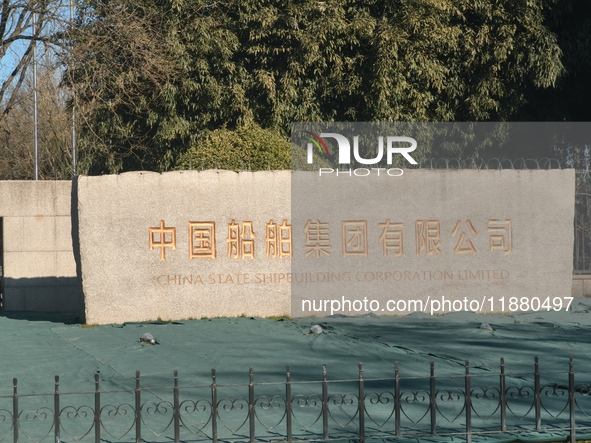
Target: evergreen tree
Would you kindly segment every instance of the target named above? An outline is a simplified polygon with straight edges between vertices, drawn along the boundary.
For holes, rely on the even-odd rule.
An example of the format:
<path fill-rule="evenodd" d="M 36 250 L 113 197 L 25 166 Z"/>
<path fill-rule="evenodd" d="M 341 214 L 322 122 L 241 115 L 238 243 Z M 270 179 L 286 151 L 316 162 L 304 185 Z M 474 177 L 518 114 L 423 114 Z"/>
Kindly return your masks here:
<path fill-rule="evenodd" d="M 372 0 L 368 1 L 346 0 L 230 0 L 222 3 L 203 0 L 91 0 L 81 11 L 67 78 L 68 83 L 75 88 L 83 120 L 81 136 L 86 144 L 95 148 L 90 173 L 142 169 L 162 171 L 171 168 L 187 149 L 207 137 L 208 132 L 223 128 L 230 130 L 252 123 L 281 133 L 287 138 L 291 121 L 506 121 L 518 117 L 535 92 L 554 87 L 565 72 L 558 37 L 547 24 L 554 3 L 550 0 Z"/>

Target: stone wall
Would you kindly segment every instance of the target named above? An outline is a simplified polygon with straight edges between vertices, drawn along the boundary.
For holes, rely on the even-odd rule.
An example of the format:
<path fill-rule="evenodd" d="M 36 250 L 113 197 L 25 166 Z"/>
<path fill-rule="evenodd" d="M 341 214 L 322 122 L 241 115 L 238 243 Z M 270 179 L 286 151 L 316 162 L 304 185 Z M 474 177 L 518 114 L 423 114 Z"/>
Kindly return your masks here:
<path fill-rule="evenodd" d="M 291 266 L 289 258 L 267 258 L 265 247 L 266 225 L 272 220 L 279 225 L 290 218 L 290 171 L 239 173 L 228 171 L 184 171 L 161 174 L 145 172 L 127 173 L 115 176 L 83 177 L 78 178 L 78 203 L 81 267 L 88 323 L 115 323 L 137 321 L 247 315 L 266 316 L 290 314 L 290 294 L 284 285 L 257 283 L 266 274 L 286 274 Z M 229 243 L 229 230 L 238 237 Z M 254 239 L 254 248 L 246 239 Z"/>
<path fill-rule="evenodd" d="M 71 197 L 72 189 L 70 181 L 0 181 L 0 216 L 2 220 L 3 277 L 2 281 L 3 307 L 6 311 L 56 311 L 83 312 L 83 299 L 80 281 L 77 277 L 76 262 L 74 257 L 72 241 Z"/>
<path fill-rule="evenodd" d="M 342 181 L 352 177 L 335 177 L 321 182 L 317 176 L 297 176 L 287 171 L 240 173 L 221 171 L 123 174 L 118 176 L 84 177 L 71 181 L 0 181 L 0 215 L 2 222 L 3 308 L 7 311 L 77 311 L 90 323 L 113 323 L 144 320 L 249 315 L 297 315 L 291 304 L 294 289 L 303 276 L 315 274 L 303 287 L 305 296 L 325 297 L 337 294 L 370 295 L 377 282 L 317 281 L 318 273 L 333 278 L 355 260 L 352 273 L 363 271 L 362 280 L 391 278 L 386 287 L 396 289 L 396 299 L 448 295 L 466 290 L 489 297 L 496 291 L 507 296 L 586 296 L 589 291 L 588 276 L 572 276 L 572 222 L 574 203 L 574 171 L 405 171 L 405 175 L 388 182 L 366 182 L 364 186 L 381 186 L 389 197 L 378 211 L 364 187 Z M 306 255 L 305 223 L 317 220 L 330 223 L 332 261 Z M 342 221 L 367 222 L 368 253 L 361 257 L 343 257 Z M 386 257 L 379 239 L 381 218 L 404 224 L 404 255 Z M 423 220 L 439 221 L 440 252 L 427 257 L 427 249 L 417 252 L 417 222 Z M 511 220 L 512 250 L 508 252 L 507 224 L 489 224 L 494 220 Z M 74 251 L 81 254 L 78 270 Z M 394 243 L 387 254 L 397 253 Z M 406 200 L 400 196 L 417 191 Z M 419 283 L 421 276 L 432 281 Z"/>
<path fill-rule="evenodd" d="M 291 287 L 292 315 L 312 315 L 329 302 L 330 314 L 363 314 L 366 306 L 378 314 L 400 315 L 420 311 L 435 315 L 451 311 L 504 312 L 545 309 L 555 302 L 567 306 L 567 301 L 553 298 L 569 296 L 571 292 L 574 202 L 574 170 L 406 170 L 403 175 L 395 177 L 359 169 L 358 174 L 294 175 L 292 182 L 292 221 L 295 232 L 292 271 L 299 281 Z M 322 225 L 327 237 L 321 249 L 309 240 L 303 226 L 316 229 Z M 304 245 L 304 253 L 296 253 L 296 245 Z"/>
<path fill-rule="evenodd" d="M 591 274 L 573 274 L 572 291 L 572 297 L 591 297 Z"/>
<path fill-rule="evenodd" d="M 510 297 L 544 300 L 548 297 L 565 297 L 571 294 L 574 199 L 574 170 L 532 171 L 415 171 L 394 177 L 318 177 L 318 173 L 293 173 L 289 171 L 238 173 L 223 171 L 153 173 L 137 172 L 117 176 L 79 177 L 76 203 L 79 222 L 81 267 L 87 323 L 104 323 L 225 316 L 324 315 L 328 312 L 299 312 L 301 299 L 327 300 L 345 296 L 352 300 L 370 296 L 381 300 L 477 300 L 484 311 L 509 312 Z M 393 312 L 375 311 L 379 314 L 406 314 L 415 308 Z M 364 312 L 337 311 L 348 315 Z"/>

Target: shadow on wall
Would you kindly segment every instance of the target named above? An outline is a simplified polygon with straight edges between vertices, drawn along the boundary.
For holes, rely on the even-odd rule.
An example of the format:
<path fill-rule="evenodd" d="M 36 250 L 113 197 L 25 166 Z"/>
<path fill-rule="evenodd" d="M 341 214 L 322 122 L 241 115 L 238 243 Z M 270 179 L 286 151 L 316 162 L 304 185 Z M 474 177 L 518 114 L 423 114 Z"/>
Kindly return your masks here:
<path fill-rule="evenodd" d="M 47 322 L 58 323 L 67 325 L 78 324 L 83 324 L 79 315 L 77 312 L 47 312 L 25 311 L 0 311 L 0 321 L 4 318 L 15 320 L 22 320 L 32 322 Z"/>
<path fill-rule="evenodd" d="M 71 220 L 71 233 L 73 252 L 76 268 L 76 284 L 79 291 L 78 303 L 76 306 L 76 311 L 79 312 L 79 316 L 82 323 L 86 322 L 85 313 L 85 301 L 82 284 L 81 258 L 80 249 L 79 224 L 78 207 L 78 197 L 79 175 L 72 178 L 71 195 L 71 206 L 70 210 Z"/>
<path fill-rule="evenodd" d="M 60 190 L 53 198 L 57 198 L 59 193 L 62 202 L 69 192 L 70 195 L 70 205 L 69 210 L 71 221 L 71 232 L 58 234 L 62 236 L 71 234 L 71 245 L 76 268 L 76 275 L 62 276 L 51 276 L 20 278 L 15 278 L 8 275 L 0 276 L 0 292 L 2 296 L 2 303 L 0 316 L 14 318 L 36 320 L 48 320 L 56 317 L 56 313 L 67 313 L 64 318 L 76 319 L 80 322 L 84 322 L 84 300 L 82 286 L 79 245 L 78 200 L 78 179 L 76 176 L 67 187 Z M 68 209 L 60 208 L 55 211 L 63 213 Z M 68 248 L 67 242 L 60 247 Z M 34 272 L 34 263 L 27 264 L 33 267 Z M 64 323 L 64 319 L 56 320 Z M 39 210 L 35 206 L 34 211 Z"/>
<path fill-rule="evenodd" d="M 81 280 L 77 277 L 57 277 L 17 278 L 4 277 L 3 315 L 15 315 L 18 311 L 19 318 L 26 318 L 27 313 L 34 314 L 31 319 L 36 319 L 43 312 L 51 313 L 60 312 L 74 313 L 83 320 L 84 304 Z"/>

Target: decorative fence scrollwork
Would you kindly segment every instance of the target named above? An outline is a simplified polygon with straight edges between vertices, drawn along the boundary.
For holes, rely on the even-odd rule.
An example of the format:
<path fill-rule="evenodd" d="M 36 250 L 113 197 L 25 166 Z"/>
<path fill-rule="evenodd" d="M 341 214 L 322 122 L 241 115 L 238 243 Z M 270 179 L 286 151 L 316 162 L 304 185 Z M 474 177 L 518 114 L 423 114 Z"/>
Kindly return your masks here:
<path fill-rule="evenodd" d="M 13 394 L 0 396 L 0 441 L 63 442 L 109 441 L 118 442 L 166 441 L 227 442 L 296 442 L 343 439 L 366 440 L 390 438 L 440 436 L 463 436 L 468 443 L 476 435 L 560 432 L 574 443 L 577 431 L 591 430 L 591 382 L 579 378 L 590 377 L 588 372 L 575 372 L 571 357 L 567 371 L 542 374 L 536 357 L 531 374 L 506 374 L 503 358 L 497 373 L 473 373 L 467 360 L 463 375 L 437 375 L 432 361 L 428 376 L 402 377 L 396 362 L 392 378 L 366 378 L 359 363 L 357 379 L 331 380 L 324 365 L 320 381 L 294 381 L 287 366 L 285 382 L 255 382 L 254 371 L 250 370 L 248 384 L 218 385 L 214 369 L 210 385 L 198 386 L 180 385 L 178 372 L 174 371 L 172 386 L 151 388 L 142 386 L 139 371 L 135 377 L 135 390 L 102 390 L 100 374 L 95 374 L 95 390 L 87 392 L 61 392 L 59 377 L 55 377 L 55 388 L 52 394 L 20 394 L 17 379 L 13 379 Z"/>

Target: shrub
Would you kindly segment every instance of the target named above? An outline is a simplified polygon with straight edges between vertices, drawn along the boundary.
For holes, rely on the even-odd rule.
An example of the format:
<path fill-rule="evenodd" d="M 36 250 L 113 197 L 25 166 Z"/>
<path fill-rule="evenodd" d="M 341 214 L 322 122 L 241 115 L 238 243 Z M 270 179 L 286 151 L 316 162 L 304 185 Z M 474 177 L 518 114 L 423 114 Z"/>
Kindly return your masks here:
<path fill-rule="evenodd" d="M 214 130 L 190 147 L 186 153 L 182 155 L 177 163 L 177 169 L 193 169 L 202 170 L 215 168 L 239 171 L 244 170 L 268 170 L 291 169 L 291 157 L 290 142 L 278 132 L 268 129 L 264 129 L 255 124 L 249 124 L 233 130 L 225 129 Z"/>

